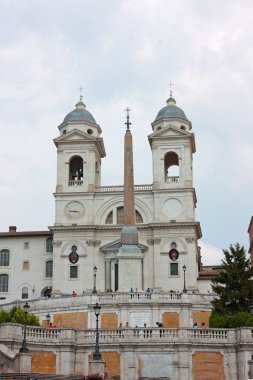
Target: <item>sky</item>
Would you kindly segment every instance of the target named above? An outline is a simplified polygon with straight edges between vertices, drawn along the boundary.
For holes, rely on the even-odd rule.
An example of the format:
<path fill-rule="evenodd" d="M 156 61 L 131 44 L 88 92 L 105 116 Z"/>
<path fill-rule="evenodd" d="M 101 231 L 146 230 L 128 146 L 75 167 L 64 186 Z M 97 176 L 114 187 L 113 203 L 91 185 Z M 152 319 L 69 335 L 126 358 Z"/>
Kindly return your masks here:
<path fill-rule="evenodd" d="M 56 149 L 52 140 L 58 136 L 58 128 L 67 113 L 74 109 L 80 95 L 79 87 L 83 88 L 83 99 L 88 109 L 102 128 L 106 154 L 102 164 L 102 185 L 118 185 L 123 183 L 123 140 L 125 131 L 126 107 L 130 107 L 134 148 L 134 172 L 136 184 L 152 184 L 152 158 L 147 136 L 152 132 L 151 125 L 160 109 L 164 107 L 169 96 L 169 82 L 173 83 L 173 96 L 191 122 L 196 141 L 196 150 L 193 163 L 194 181 L 197 197 L 196 219 L 200 222 L 203 236 L 199 243 L 202 248 L 202 260 L 205 265 L 219 264 L 222 257 L 222 251 L 238 241 L 248 251 L 249 246 L 248 227 L 253 211 L 252 203 L 253 181 L 252 169 L 253 157 L 253 0 L 247 0 L 23 0 L 0 0 L 0 160 L 0 232 L 8 231 L 9 225 L 17 225 L 18 231 L 45 230 L 54 223 L 54 193 L 56 182 Z"/>

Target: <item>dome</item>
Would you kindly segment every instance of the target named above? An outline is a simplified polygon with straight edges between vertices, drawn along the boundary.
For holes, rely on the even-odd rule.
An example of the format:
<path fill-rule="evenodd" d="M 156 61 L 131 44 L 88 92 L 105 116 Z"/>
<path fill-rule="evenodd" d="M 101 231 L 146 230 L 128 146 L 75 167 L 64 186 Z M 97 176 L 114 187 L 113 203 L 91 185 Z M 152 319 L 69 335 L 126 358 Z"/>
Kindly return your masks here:
<path fill-rule="evenodd" d="M 155 121 L 166 118 L 166 119 L 171 118 L 179 118 L 188 121 L 188 120 L 183 110 L 176 106 L 176 102 L 171 96 L 167 101 L 167 106 L 166 106 L 159 111 L 156 117 Z"/>
<path fill-rule="evenodd" d="M 86 121 L 97 124 L 94 118 L 90 112 L 85 109 L 86 107 L 86 106 L 81 100 L 76 104 L 76 108 L 74 110 L 67 114 L 63 121 L 63 122 L 70 121 Z"/>

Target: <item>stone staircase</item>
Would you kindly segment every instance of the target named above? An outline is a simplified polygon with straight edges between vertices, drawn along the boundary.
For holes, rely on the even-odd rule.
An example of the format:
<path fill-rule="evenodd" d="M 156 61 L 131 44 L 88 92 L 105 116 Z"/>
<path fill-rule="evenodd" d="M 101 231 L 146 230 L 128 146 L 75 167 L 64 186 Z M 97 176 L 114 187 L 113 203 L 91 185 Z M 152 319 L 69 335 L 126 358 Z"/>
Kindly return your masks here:
<path fill-rule="evenodd" d="M 87 377 L 79 375 L 54 375 L 50 374 L 22 373 L 3 373 L 1 374 L 0 375 L 0 380 L 38 380 L 42 379 L 51 380 L 85 380 L 88 378 Z"/>

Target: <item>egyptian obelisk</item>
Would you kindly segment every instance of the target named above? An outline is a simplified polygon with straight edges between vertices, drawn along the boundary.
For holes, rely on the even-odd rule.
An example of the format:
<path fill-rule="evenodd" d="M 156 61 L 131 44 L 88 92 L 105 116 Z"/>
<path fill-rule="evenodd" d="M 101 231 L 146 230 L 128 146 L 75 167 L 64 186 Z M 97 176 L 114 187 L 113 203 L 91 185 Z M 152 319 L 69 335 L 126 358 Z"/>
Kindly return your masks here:
<path fill-rule="evenodd" d="M 133 154 L 132 134 L 130 130 L 129 113 L 130 110 L 127 107 L 127 122 L 125 123 L 127 126 L 124 141 L 124 226 L 121 233 L 121 247 L 117 253 L 118 271 L 118 291 L 129 291 L 131 288 L 141 290 L 143 287 L 143 264 L 142 266 L 143 255 L 138 245 L 138 231 L 135 225 L 134 185 Z"/>

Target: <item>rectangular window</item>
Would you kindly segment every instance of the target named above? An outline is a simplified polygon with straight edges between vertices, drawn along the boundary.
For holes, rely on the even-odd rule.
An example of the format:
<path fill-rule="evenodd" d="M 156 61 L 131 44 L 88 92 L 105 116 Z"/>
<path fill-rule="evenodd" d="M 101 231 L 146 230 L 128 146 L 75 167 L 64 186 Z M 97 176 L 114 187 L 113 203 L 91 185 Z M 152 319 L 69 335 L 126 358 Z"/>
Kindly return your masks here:
<path fill-rule="evenodd" d="M 51 260 L 46 262 L 46 266 L 45 277 L 48 278 L 52 278 L 53 276 L 53 261 Z"/>
<path fill-rule="evenodd" d="M 1 249 L 0 256 L 0 266 L 9 266 L 9 250 L 5 249 L 3 249 L 2 251 Z"/>
<path fill-rule="evenodd" d="M 78 267 L 76 266 L 70 266 L 70 277 L 71 279 L 78 278 Z"/>
<path fill-rule="evenodd" d="M 178 276 L 178 263 L 170 263 L 170 275 L 173 276 Z"/>
<path fill-rule="evenodd" d="M 24 242 L 24 249 L 29 249 L 29 242 Z"/>
<path fill-rule="evenodd" d="M 30 265 L 29 261 L 23 261 L 23 271 L 29 271 L 30 268 L 29 265 L 30 267 L 29 263 Z"/>
<path fill-rule="evenodd" d="M 8 292 L 8 276 L 7 274 L 4 274 L 0 275 L 0 292 Z"/>

